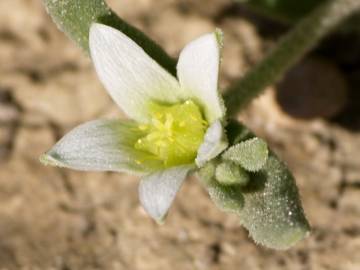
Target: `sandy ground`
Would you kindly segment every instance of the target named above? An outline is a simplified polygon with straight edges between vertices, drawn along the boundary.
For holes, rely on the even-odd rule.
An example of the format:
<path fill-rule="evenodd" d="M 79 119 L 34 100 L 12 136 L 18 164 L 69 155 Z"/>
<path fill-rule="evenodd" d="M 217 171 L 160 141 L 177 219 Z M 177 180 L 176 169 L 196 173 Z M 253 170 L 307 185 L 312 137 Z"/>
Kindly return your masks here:
<path fill-rule="evenodd" d="M 293 119 L 278 108 L 271 89 L 241 115 L 241 119 L 261 136 L 267 139 L 272 147 L 289 165 L 296 177 L 306 213 L 313 228 L 311 236 L 286 252 L 273 251 L 255 245 L 234 216 L 224 214 L 216 209 L 196 179 L 189 179 L 183 187 L 163 227 L 156 225 L 138 204 L 137 179 L 123 174 L 103 173 L 82 173 L 69 170 L 42 166 L 38 161 L 39 155 L 47 150 L 64 134 L 79 123 L 101 117 L 123 117 L 108 96 L 97 79 L 89 59 L 54 26 L 39 0 L 0 0 L 0 269 L 49 270 L 105 269 L 158 270 L 216 269 L 237 270 L 278 269 L 305 270 L 360 270 L 360 134 L 354 130 L 348 129 L 333 121 L 317 120 L 302 121 Z M 118 13 L 153 37 L 175 57 L 185 44 L 202 33 L 221 27 L 225 33 L 225 44 L 220 84 L 224 87 L 258 61 L 273 43 L 269 39 L 261 38 L 255 26 L 250 20 L 231 11 L 231 2 L 226 0 L 208 0 L 205 8 L 196 0 L 114 0 L 110 2 Z"/>

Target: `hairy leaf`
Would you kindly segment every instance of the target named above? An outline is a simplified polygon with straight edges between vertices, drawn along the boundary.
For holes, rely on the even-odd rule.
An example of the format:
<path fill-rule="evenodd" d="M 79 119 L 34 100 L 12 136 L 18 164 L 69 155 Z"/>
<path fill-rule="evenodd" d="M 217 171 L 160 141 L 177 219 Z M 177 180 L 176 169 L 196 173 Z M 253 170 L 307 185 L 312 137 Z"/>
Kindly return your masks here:
<path fill-rule="evenodd" d="M 293 177 L 284 163 L 279 160 L 271 151 L 267 160 L 262 169 L 257 172 L 249 173 L 250 178 L 249 182 L 245 187 L 233 189 L 229 192 L 223 192 L 215 178 L 215 169 L 218 163 L 223 161 L 218 160 L 206 165 L 199 173 L 200 178 L 202 182 L 207 189 L 211 197 L 219 208 L 226 211 L 236 212 L 240 219 L 241 224 L 247 228 L 252 238 L 258 243 L 270 248 L 281 249 L 287 249 L 308 235 L 310 228 L 303 211 L 297 188 Z M 230 142 L 234 141 L 236 134 L 244 131 L 245 127 L 235 122 L 231 122 L 228 127 L 228 131 Z M 244 202 L 237 206 L 229 203 L 235 200 Z"/>

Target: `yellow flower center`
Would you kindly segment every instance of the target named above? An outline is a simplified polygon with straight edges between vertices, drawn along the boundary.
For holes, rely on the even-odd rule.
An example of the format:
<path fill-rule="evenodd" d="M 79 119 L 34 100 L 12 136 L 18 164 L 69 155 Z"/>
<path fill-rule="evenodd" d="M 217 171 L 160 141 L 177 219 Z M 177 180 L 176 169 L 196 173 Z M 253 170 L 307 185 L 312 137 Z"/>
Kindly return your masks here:
<path fill-rule="evenodd" d="M 192 163 L 196 157 L 198 148 L 202 142 L 208 123 L 205 121 L 199 108 L 192 100 L 188 100 L 183 103 L 172 105 L 160 105 L 154 103 L 150 105 L 151 119 L 151 124 L 140 125 L 139 128 L 147 133 L 147 135 L 137 140 L 135 144 L 135 148 L 150 153 L 163 162 L 165 166 L 171 166 Z"/>

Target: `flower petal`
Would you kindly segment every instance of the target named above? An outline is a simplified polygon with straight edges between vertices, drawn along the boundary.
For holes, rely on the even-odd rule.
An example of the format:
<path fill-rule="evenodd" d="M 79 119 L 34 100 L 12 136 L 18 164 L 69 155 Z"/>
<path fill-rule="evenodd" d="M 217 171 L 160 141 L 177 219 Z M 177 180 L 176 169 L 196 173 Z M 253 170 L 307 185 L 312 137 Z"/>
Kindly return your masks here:
<path fill-rule="evenodd" d="M 218 155 L 224 150 L 225 150 L 228 145 L 227 139 L 222 125 L 220 120 L 216 120 L 208 129 L 204 137 L 204 142 L 200 146 L 198 150 L 197 156 L 195 161 L 198 167 L 202 167 L 206 162 L 212 159 Z"/>
<path fill-rule="evenodd" d="M 181 90 L 177 80 L 146 54 L 142 48 L 124 34 L 116 29 L 105 25 L 96 23 L 91 26 L 89 37 L 89 44 L 91 56 L 98 75 L 103 84 L 111 96 L 114 100 L 130 118 L 141 122 L 145 122 L 149 119 L 148 106 L 149 101 L 156 101 L 166 103 L 174 103 L 184 99 L 184 91 Z"/>
<path fill-rule="evenodd" d="M 225 115 L 225 111 L 222 99 L 218 92 L 218 76 L 220 59 L 221 39 L 221 34 L 219 30 L 217 32 L 204 35 L 188 44 L 181 52 L 177 66 L 177 73 L 180 84 L 185 90 L 189 92 L 197 102 L 205 108 L 205 115 L 209 123 L 211 123 L 217 119 L 221 118 Z"/>
<path fill-rule="evenodd" d="M 70 168 L 80 170 L 105 171 L 109 171 L 128 172 L 138 174 L 145 174 L 162 168 L 162 164 L 151 156 L 143 152 L 133 148 L 136 140 L 144 135 L 133 121 L 107 120 L 95 120 L 81 125 L 77 127 L 64 136 L 54 147 L 40 158 L 43 163 L 51 165 Z"/>
<path fill-rule="evenodd" d="M 184 165 L 157 172 L 143 178 L 140 183 L 139 188 L 139 196 L 141 203 L 148 214 L 158 222 L 161 223 L 164 219 L 174 199 L 176 194 L 180 188 L 183 182 L 190 171 L 193 167 L 193 165 Z"/>

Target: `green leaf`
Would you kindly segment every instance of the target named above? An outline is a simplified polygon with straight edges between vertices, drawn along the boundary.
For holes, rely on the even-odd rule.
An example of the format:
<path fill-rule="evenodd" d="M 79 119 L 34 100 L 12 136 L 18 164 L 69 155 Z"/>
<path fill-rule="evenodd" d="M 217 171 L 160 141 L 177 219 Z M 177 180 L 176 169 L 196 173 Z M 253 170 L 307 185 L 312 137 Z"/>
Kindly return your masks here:
<path fill-rule="evenodd" d="M 207 189 L 211 197 L 220 209 L 228 211 L 229 202 L 237 200 L 244 203 L 237 206 L 233 204 L 230 210 L 239 216 L 241 224 L 248 229 L 251 237 L 258 243 L 267 247 L 277 249 L 285 249 L 289 248 L 308 235 L 310 228 L 304 214 L 295 181 L 285 164 L 280 161 L 271 151 L 266 162 L 262 169 L 257 172 L 249 173 L 250 179 L 248 184 L 244 188 L 231 189 L 231 192 L 223 192 L 219 186 L 221 186 L 215 179 L 215 168 L 220 161 L 214 161 L 200 170 L 199 175 L 202 182 Z M 231 143 L 236 136 L 234 130 L 240 132 L 246 128 L 238 123 L 232 122 L 227 127 Z"/>
<path fill-rule="evenodd" d="M 249 139 L 229 148 L 222 156 L 224 160 L 230 160 L 243 167 L 245 170 L 253 172 L 260 170 L 265 164 L 267 160 L 268 156 L 268 150 L 266 142 L 259 138 L 255 137 L 256 138 Z"/>
<path fill-rule="evenodd" d="M 249 183 L 243 191 L 245 206 L 239 213 L 241 222 L 249 231 L 255 241 L 266 246 L 278 249 L 287 249 L 309 234 L 309 225 L 304 215 L 296 185 L 293 177 L 285 165 L 274 155 L 270 154 L 267 162 L 262 170 L 252 175 Z"/>
<path fill-rule="evenodd" d="M 117 16 L 107 5 L 103 0 L 43 0 L 43 1 L 48 12 L 59 28 L 64 32 L 82 48 L 88 52 L 89 48 L 89 31 L 91 24 L 97 22 L 116 28 L 128 36 L 138 44 L 148 54 L 167 70 L 174 75 L 176 74 L 176 62 L 166 54 L 162 48 L 140 31 Z"/>

